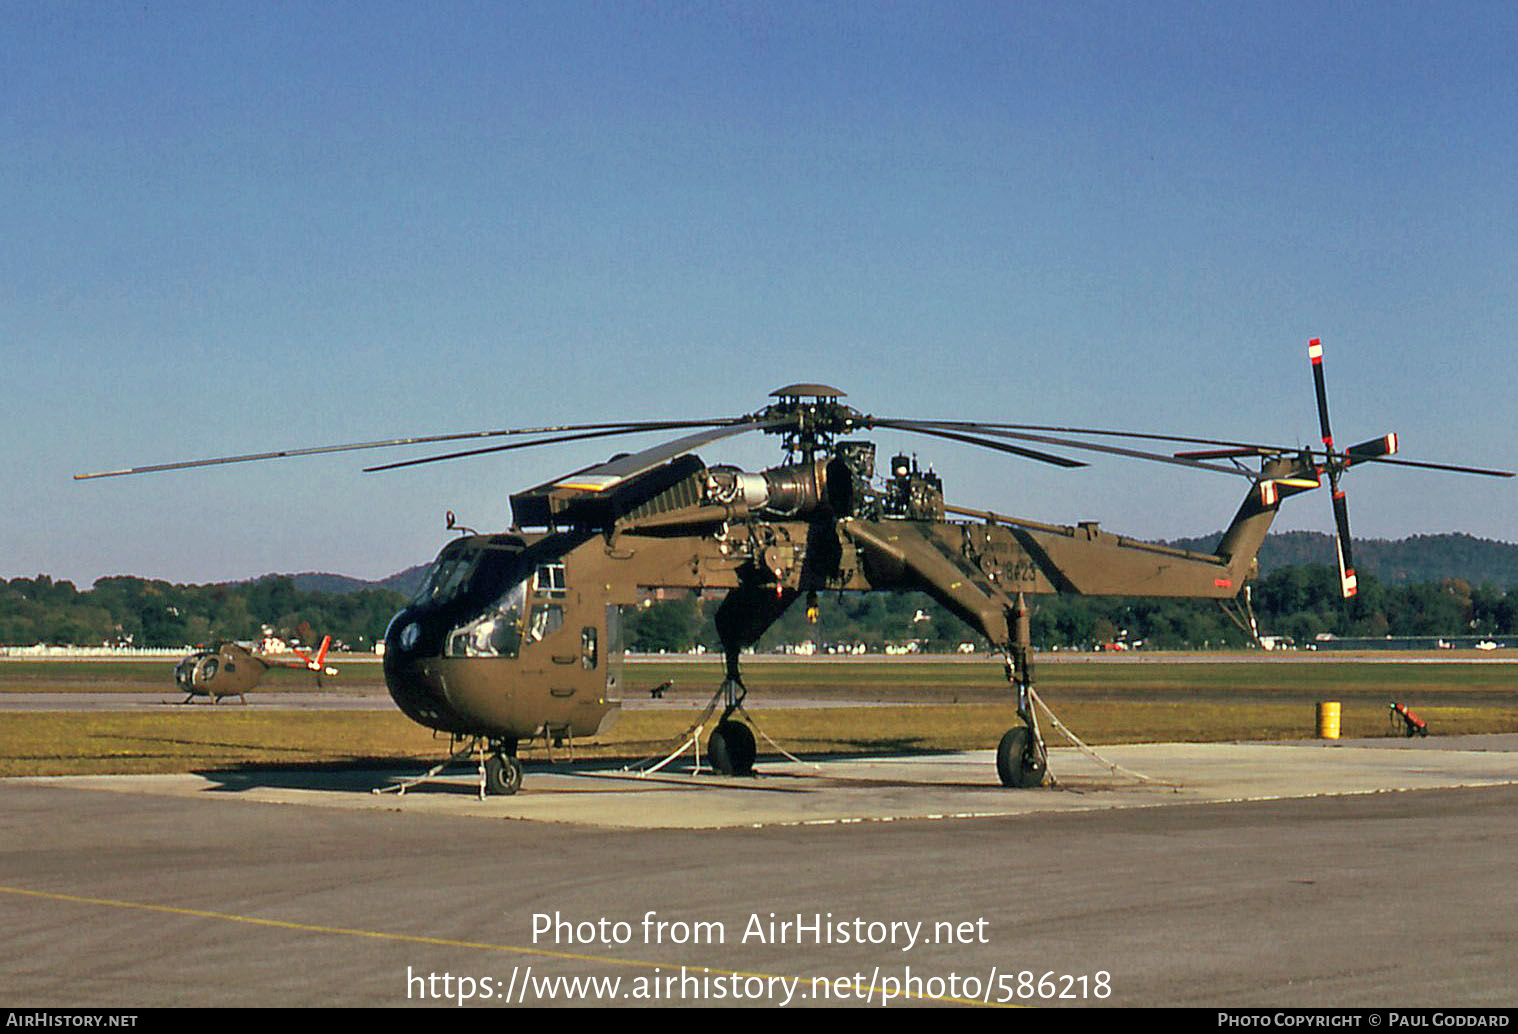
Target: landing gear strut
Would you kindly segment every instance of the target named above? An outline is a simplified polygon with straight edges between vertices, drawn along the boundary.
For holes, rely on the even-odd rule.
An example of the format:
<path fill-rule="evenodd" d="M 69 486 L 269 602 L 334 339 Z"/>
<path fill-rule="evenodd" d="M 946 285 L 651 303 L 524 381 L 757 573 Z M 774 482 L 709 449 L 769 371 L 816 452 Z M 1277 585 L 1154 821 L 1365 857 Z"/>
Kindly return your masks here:
<path fill-rule="evenodd" d="M 769 626 L 778 619 L 798 596 L 798 589 L 779 586 L 751 572 L 752 576 L 745 579 L 725 597 L 714 618 L 725 656 L 725 677 L 718 694 L 724 705 L 720 718 L 708 741 L 709 758 L 713 768 L 722 775 L 751 775 L 757 752 L 754 734 L 748 726 L 733 719 L 747 693 L 739 674 L 739 659 L 742 649 L 755 643 Z"/>
<path fill-rule="evenodd" d="M 1026 725 L 1012 728 L 1003 736 L 997 749 L 997 772 L 1003 786 L 1018 788 L 1041 787 L 1047 775 L 1047 753 L 1038 725 L 1033 705 L 1033 675 L 1029 611 L 1023 595 L 1019 594 L 1013 611 L 1015 634 L 1008 649 L 1007 675 L 1017 696 L 1017 713 Z"/>
<path fill-rule="evenodd" d="M 489 757 L 485 755 L 487 744 L 484 737 L 470 736 L 450 756 L 421 775 L 373 790 L 377 794 L 391 792 L 403 795 L 409 790 L 436 777 L 445 769 L 473 755 L 479 759 L 479 792 L 481 799 L 489 795 L 513 795 L 520 789 L 523 777 L 523 767 L 516 754 L 518 744 L 516 738 L 488 740 Z"/>
<path fill-rule="evenodd" d="M 748 726 L 731 718 L 746 696 L 746 690 L 737 674 L 737 652 L 729 655 L 728 674 L 721 688 L 725 706 L 721 718 L 709 738 L 707 747 L 710 761 L 714 770 L 723 775 L 751 775 L 757 751 L 754 735 Z"/>

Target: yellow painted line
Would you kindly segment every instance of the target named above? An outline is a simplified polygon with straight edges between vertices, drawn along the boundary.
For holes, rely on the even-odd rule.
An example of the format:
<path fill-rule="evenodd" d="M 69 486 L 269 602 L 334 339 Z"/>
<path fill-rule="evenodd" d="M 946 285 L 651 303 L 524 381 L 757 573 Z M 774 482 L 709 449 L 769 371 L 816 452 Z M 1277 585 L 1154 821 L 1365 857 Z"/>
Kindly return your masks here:
<path fill-rule="evenodd" d="M 661 970 L 679 965 L 688 971 L 699 971 L 748 979 L 792 981 L 798 989 L 804 981 L 809 989 L 813 978 L 784 976 L 666 962 L 659 963 L 559 951 L 541 948 L 517 946 L 293 922 L 181 907 L 40 891 L 0 884 L 0 893 L 67 903 L 152 912 L 326 935 L 356 937 L 446 947 L 465 948 L 616 966 Z M 940 1003 L 1000 1007 L 1023 1007 L 1016 1003 L 989 1003 L 978 1000 L 893 991 L 893 998 L 908 998 Z M 861 989 L 872 997 L 878 993 L 884 999 L 884 991 L 873 985 Z M 836 979 L 817 977 L 832 985 Z"/>

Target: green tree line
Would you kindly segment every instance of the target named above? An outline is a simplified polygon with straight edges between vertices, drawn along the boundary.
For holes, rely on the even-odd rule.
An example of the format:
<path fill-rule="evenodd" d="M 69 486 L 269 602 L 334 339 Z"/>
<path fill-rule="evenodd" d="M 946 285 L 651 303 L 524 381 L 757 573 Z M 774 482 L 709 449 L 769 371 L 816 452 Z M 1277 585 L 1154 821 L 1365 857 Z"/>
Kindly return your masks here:
<path fill-rule="evenodd" d="M 281 637 L 310 641 L 327 633 L 357 649 L 371 649 L 406 597 L 388 588 L 337 592 L 301 591 L 290 577 L 277 576 L 246 583 L 196 586 L 126 577 L 104 578 L 83 592 L 70 583 L 41 576 L 0 581 L 0 646 L 127 644 L 140 647 L 176 647 L 257 638 L 266 625 Z M 1337 636 L 1518 636 L 1518 590 L 1454 579 L 1391 586 L 1363 573 L 1357 598 L 1341 600 L 1335 570 L 1318 564 L 1278 568 L 1254 584 L 1253 599 L 1262 632 L 1307 641 L 1324 632 Z M 1039 648 L 1088 647 L 1122 638 L 1160 649 L 1199 649 L 1247 645 L 1248 637 L 1210 601 L 1048 596 L 1033 598 L 1032 635 Z M 952 652 L 963 642 L 989 646 L 953 615 L 922 593 L 821 594 L 816 623 L 809 622 L 804 601 L 799 601 L 760 639 L 760 650 L 809 641 L 825 646 L 862 644 L 871 651 L 914 642 L 925 652 Z M 683 652 L 698 646 L 721 649 L 713 620 L 720 594 L 657 601 L 626 614 L 626 641 L 633 650 Z"/>
<path fill-rule="evenodd" d="M 1518 588 L 1504 590 L 1490 583 L 1474 586 L 1458 577 L 1418 584 L 1386 585 L 1367 573 L 1360 576 L 1358 596 L 1348 601 L 1341 598 L 1336 570 L 1319 564 L 1279 568 L 1253 584 L 1253 604 L 1262 634 L 1290 636 L 1301 644 L 1325 633 L 1336 636 L 1518 636 Z M 1120 639 L 1156 649 L 1203 649 L 1247 646 L 1252 639 L 1211 601 L 1111 597 L 1041 596 L 1032 598 L 1032 639 L 1039 648 L 1088 648 Z M 986 649 L 990 644 L 930 598 L 920 593 L 821 594 L 816 624 L 807 621 L 805 604 L 799 601 L 760 639 L 759 650 L 811 640 L 824 647 L 863 644 L 874 653 L 891 644 L 917 643 L 923 652 L 952 652 L 964 641 Z M 721 599 L 688 597 L 651 603 L 627 616 L 627 641 L 631 649 L 649 652 L 685 652 L 698 645 L 721 650 L 712 617 Z"/>
<path fill-rule="evenodd" d="M 123 576 L 99 579 L 91 589 L 80 591 L 72 583 L 41 576 L 0 581 L 0 645 L 128 645 L 136 647 L 176 647 L 207 644 L 221 640 L 256 640 L 265 626 L 281 637 L 311 642 L 326 634 L 356 649 L 371 649 L 406 598 L 400 593 L 380 588 L 344 593 L 298 591 L 290 577 L 277 576 L 246 583 L 195 586 Z"/>

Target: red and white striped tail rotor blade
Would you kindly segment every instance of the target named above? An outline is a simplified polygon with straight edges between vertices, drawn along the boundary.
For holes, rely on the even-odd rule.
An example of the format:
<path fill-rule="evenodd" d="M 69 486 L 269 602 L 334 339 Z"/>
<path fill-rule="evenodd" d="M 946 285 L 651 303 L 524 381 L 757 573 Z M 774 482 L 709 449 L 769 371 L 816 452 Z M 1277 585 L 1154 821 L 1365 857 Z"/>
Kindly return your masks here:
<path fill-rule="evenodd" d="M 1358 589 L 1356 573 L 1346 555 L 1345 540 L 1336 534 L 1335 539 L 1336 543 L 1342 596 L 1346 599 L 1356 597 Z"/>
<path fill-rule="evenodd" d="M 1387 435 L 1351 446 L 1345 451 L 1345 460 L 1346 466 L 1355 463 L 1395 454 L 1398 449 L 1397 435 L 1389 432 Z"/>
<path fill-rule="evenodd" d="M 1322 348 L 1320 339 L 1314 338 L 1309 341 L 1309 356 L 1313 371 L 1322 440 L 1326 449 L 1333 451 L 1333 440 L 1329 421 L 1326 390 L 1322 361 Z"/>
<path fill-rule="evenodd" d="M 1344 598 L 1351 598 L 1357 594 L 1357 580 L 1353 562 L 1347 510 L 1347 500 L 1343 491 L 1335 490 L 1333 494 L 1333 503 L 1336 525 L 1336 548 L 1341 584 L 1341 590 Z"/>

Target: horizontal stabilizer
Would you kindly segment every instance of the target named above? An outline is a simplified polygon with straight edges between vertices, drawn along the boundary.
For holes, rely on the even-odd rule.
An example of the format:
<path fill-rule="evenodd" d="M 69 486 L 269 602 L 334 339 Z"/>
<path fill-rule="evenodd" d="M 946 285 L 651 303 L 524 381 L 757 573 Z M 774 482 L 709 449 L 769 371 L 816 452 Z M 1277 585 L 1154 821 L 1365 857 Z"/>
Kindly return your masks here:
<path fill-rule="evenodd" d="M 1311 477 L 1301 476 L 1293 476 L 1263 479 L 1259 482 L 1260 502 L 1267 507 L 1273 506 L 1285 498 L 1320 487 L 1321 479 L 1315 475 Z"/>

